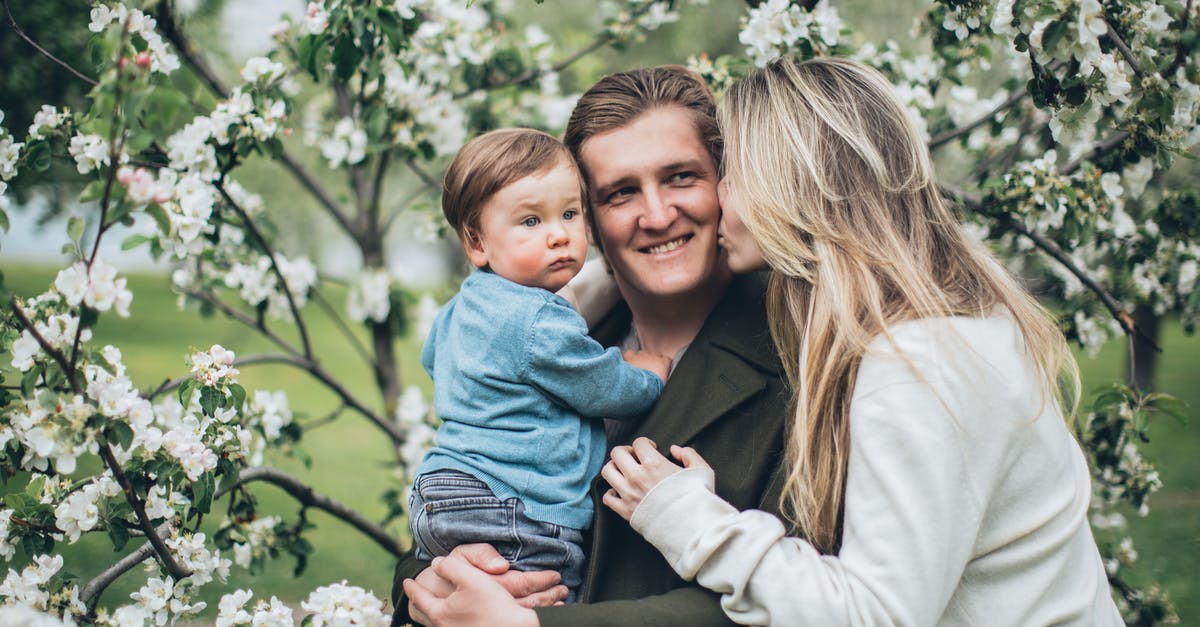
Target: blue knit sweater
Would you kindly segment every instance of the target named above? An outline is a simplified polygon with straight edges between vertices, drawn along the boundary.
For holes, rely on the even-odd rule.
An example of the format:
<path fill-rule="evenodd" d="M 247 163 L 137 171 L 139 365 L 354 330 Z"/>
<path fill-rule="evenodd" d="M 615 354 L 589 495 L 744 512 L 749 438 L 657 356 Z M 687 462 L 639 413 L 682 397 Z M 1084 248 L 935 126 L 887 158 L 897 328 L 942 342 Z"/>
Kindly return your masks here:
<path fill-rule="evenodd" d="M 633 419 L 649 412 L 664 387 L 657 375 L 624 363 L 618 348 L 605 349 L 588 335 L 585 322 L 566 300 L 546 290 L 521 286 L 487 270 L 477 270 L 464 281 L 460 291 L 438 314 L 422 353 L 422 364 L 434 379 L 434 407 L 443 422 L 437 433 L 437 445 L 424 457 L 417 474 L 448 468 L 466 472 L 487 483 L 499 498 L 519 497 L 524 503 L 528 517 L 581 530 L 591 524 L 593 506 L 588 487 L 604 463 L 606 447 L 602 418 Z"/>

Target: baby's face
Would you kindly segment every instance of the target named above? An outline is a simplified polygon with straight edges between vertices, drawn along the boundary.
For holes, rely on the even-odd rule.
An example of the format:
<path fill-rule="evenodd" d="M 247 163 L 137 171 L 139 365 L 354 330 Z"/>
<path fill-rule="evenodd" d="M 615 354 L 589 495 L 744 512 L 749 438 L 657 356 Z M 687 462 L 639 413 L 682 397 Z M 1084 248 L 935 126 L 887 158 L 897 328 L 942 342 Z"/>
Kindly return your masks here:
<path fill-rule="evenodd" d="M 586 227 L 583 212 L 579 174 L 572 162 L 565 158 L 549 170 L 522 178 L 496 192 L 481 209 L 479 238 L 466 243 L 466 253 L 476 267 L 487 266 L 497 274 L 522 285 L 558 291 L 580 270 L 587 254 Z"/>

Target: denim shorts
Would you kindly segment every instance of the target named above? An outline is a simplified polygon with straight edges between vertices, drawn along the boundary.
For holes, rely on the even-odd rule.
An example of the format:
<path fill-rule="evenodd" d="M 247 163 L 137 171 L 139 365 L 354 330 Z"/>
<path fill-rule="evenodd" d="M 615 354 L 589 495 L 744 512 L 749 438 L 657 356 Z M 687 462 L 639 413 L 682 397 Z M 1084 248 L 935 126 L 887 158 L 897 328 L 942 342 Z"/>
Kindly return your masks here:
<path fill-rule="evenodd" d="M 585 558 L 582 548 L 582 534 L 580 530 L 532 519 L 525 515 L 525 506 L 519 498 L 499 499 L 484 482 L 469 474 L 454 470 L 441 470 L 417 476 L 410 499 L 410 524 L 417 558 L 427 560 L 448 554 L 459 544 L 489 543 L 518 571 L 556 570 L 560 573 L 562 582 L 570 591 L 567 602 L 574 601 L 581 581 Z"/>

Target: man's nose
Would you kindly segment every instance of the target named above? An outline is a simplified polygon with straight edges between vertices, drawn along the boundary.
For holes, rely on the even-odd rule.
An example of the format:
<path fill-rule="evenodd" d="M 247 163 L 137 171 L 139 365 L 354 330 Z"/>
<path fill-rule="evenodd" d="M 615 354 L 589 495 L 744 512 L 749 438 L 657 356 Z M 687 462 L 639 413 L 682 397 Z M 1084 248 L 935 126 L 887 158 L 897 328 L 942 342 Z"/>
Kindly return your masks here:
<path fill-rule="evenodd" d="M 639 218 L 638 226 L 645 230 L 666 230 L 678 217 L 678 210 L 668 194 L 656 189 L 647 192 L 644 197 L 645 201 L 644 210 Z"/>

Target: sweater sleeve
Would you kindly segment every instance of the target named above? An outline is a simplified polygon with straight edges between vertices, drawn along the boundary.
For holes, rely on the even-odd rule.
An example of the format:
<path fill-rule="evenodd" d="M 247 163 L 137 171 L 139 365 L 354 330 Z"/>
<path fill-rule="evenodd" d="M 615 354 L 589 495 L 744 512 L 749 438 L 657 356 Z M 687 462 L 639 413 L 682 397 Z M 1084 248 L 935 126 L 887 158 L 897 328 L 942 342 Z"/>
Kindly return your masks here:
<path fill-rule="evenodd" d="M 526 343 L 527 353 L 521 376 L 527 382 L 561 404 L 586 417 L 623 419 L 637 417 L 649 411 L 662 391 L 663 381 L 652 372 L 625 363 L 618 348 L 606 349 L 588 335 L 585 323 L 578 313 L 564 303 L 549 301 L 535 314 Z"/>
<path fill-rule="evenodd" d="M 712 493 L 711 471 L 689 468 L 655 486 L 635 512 L 630 524 L 656 546 L 680 575 L 722 594 L 721 606 L 735 622 L 749 624 L 932 625 L 941 617 L 971 556 L 984 510 L 972 482 L 971 459 L 955 414 L 929 382 L 911 381 L 890 384 L 853 400 L 850 413 L 851 441 L 846 490 L 843 544 L 838 556 L 822 555 L 801 538 L 787 537 L 779 519 L 762 511 L 739 512 Z"/>

